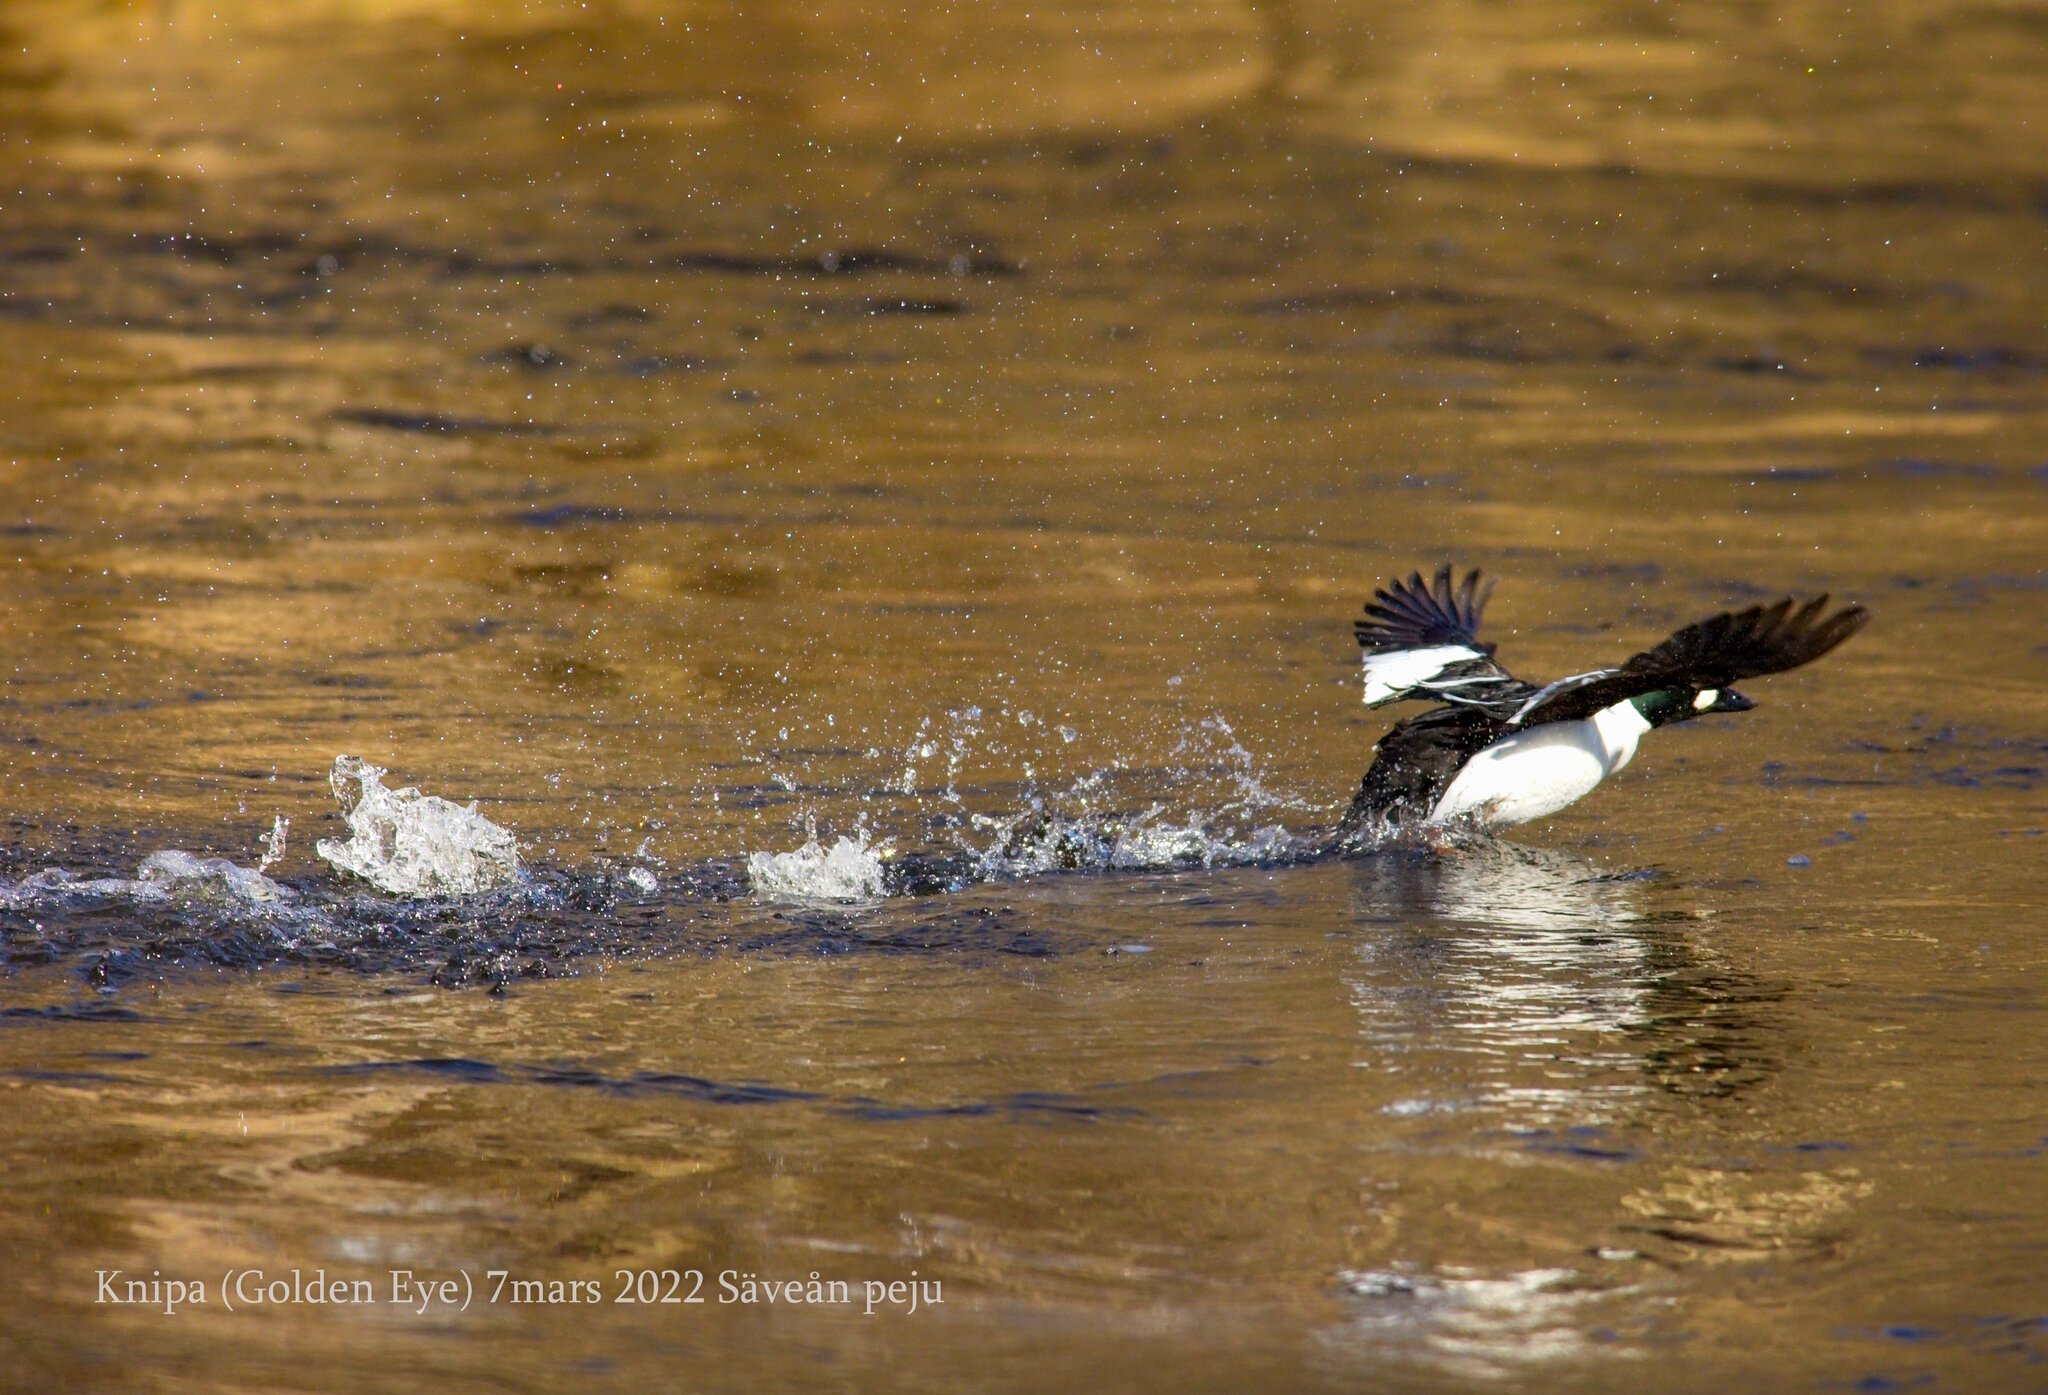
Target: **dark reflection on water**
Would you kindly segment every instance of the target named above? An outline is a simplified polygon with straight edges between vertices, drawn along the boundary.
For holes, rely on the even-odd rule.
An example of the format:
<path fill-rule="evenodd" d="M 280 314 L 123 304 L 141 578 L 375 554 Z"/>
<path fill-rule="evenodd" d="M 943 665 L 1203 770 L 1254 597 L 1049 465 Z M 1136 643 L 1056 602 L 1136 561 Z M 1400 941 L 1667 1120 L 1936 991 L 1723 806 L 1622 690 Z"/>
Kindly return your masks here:
<path fill-rule="evenodd" d="M 1894 0 L 1866 7 L 1271 3 L 1117 7 L 475 5 L 449 0 L 79 6 L 28 0 L 0 13 L 0 880 L 0 1170 L 0 1386 L 21 1387 L 932 1389 L 1500 1389 L 2025 1388 L 2041 1361 L 2042 810 L 2044 279 L 2043 25 L 2027 6 Z M 1509 847 L 1307 861 L 1299 838 L 1341 811 L 1382 725 L 1355 705 L 1347 621 L 1374 581 L 1451 555 L 1499 574 L 1491 634 L 1528 677 L 1584 671 L 1719 606 L 1822 589 L 1869 604 L 1875 623 L 1823 666 L 1760 684 L 1758 712 L 1659 735 L 1614 785 Z M 592 1280 L 666 1268 L 944 1283 L 945 1300 L 911 1317 L 758 1305 L 188 1308 L 174 1317 L 98 1301 L 99 1269 L 207 1278 L 236 1267 Z M 324 772 L 348 751 L 516 830 L 535 884 L 475 903 L 397 902 L 342 883 L 311 850 L 338 827 Z M 165 848 L 251 865 L 281 815 L 294 910 L 18 890 L 40 871 L 124 879 Z M 751 893 L 747 857 L 806 845 L 888 848 L 904 897 L 872 906 L 780 905 Z"/>

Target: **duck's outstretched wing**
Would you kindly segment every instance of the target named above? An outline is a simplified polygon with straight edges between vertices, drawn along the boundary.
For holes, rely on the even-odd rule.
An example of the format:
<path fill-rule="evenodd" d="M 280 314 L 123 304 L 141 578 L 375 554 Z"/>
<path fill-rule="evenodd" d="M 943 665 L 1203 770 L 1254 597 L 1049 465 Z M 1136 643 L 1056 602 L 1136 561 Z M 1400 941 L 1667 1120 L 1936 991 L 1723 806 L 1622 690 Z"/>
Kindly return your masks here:
<path fill-rule="evenodd" d="M 1870 616 L 1862 606 L 1850 605 L 1825 615 L 1829 597 L 1824 595 L 1801 606 L 1789 597 L 1772 604 L 1719 614 L 1681 629 L 1653 648 L 1634 656 L 1618 668 L 1577 675 L 1554 682 L 1528 696 L 1508 719 L 1510 726 L 1521 728 L 1552 722 L 1582 719 L 1617 703 L 1656 691 L 1721 689 L 1739 681 L 1796 668 L 1823 656 L 1862 628 Z"/>
<path fill-rule="evenodd" d="M 1364 655 L 1364 701 L 1370 708 L 1410 697 L 1468 705 L 1495 705 L 1515 680 L 1491 659 L 1496 646 L 1477 639 L 1478 624 L 1491 587 L 1475 568 L 1458 581 L 1447 563 L 1426 583 L 1419 571 L 1379 589 L 1354 627 Z"/>

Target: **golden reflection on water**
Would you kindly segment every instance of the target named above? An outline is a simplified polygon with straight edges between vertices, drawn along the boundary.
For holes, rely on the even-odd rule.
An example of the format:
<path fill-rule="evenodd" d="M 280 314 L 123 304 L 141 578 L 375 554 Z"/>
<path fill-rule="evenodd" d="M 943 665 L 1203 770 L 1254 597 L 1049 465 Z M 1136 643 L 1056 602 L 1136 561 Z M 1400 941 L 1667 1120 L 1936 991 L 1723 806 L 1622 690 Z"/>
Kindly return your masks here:
<path fill-rule="evenodd" d="M 0 619 L 7 880 L 46 864 L 120 873 L 165 845 L 248 861 L 278 813 L 296 829 L 284 877 L 316 883 L 329 762 L 349 750 L 516 827 L 539 866 L 691 868 L 861 825 L 913 848 L 1029 807 L 1306 828 L 1340 809 L 1377 733 L 1349 687 L 1348 616 L 1376 580 L 1456 555 L 1502 576 L 1490 622 L 1517 672 L 1572 673 L 1761 590 L 1835 591 L 1870 603 L 1877 623 L 1822 667 L 1764 684 L 1758 713 L 1674 734 L 1520 850 L 1271 869 L 1051 878 L 837 917 L 713 901 L 556 979 L 450 991 L 400 950 L 384 972 L 150 960 L 94 984 L 125 930 L 52 962 L 36 914 L 6 910 L 0 1303 L 10 1385 L 31 1388 L 598 1386 L 1094 1389 L 1637 1388 L 1649 1361 L 1672 1389 L 1888 1381 L 2018 1389 L 2039 1357 L 2039 1072 L 2044 503 L 2040 109 L 2048 27 L 2024 4 L 1672 5 L 676 6 L 165 2 L 11 6 L 0 18 Z M 599 1280 L 646 1267 L 939 1281 L 946 1302 L 910 1318 L 754 1306 L 190 1309 L 173 1318 L 95 1301 L 97 1268 L 214 1276 L 235 1266 Z"/>

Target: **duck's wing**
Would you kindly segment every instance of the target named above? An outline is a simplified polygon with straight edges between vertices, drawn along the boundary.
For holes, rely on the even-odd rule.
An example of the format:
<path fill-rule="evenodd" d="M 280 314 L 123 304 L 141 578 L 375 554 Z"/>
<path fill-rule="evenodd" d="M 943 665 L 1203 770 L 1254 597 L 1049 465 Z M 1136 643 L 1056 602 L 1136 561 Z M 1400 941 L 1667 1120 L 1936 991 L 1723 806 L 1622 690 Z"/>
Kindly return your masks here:
<path fill-rule="evenodd" d="M 1491 586 L 1475 568 L 1458 581 L 1447 563 L 1426 583 L 1419 571 L 1377 590 L 1354 629 L 1363 652 L 1365 705 L 1374 707 L 1411 697 L 1465 705 L 1496 705 L 1515 679 L 1491 659 L 1496 647 L 1477 638 L 1477 629 Z"/>
<path fill-rule="evenodd" d="M 1508 718 L 1510 725 L 1521 728 L 1552 722 L 1583 719 L 1614 704 L 1655 691 L 1721 689 L 1739 681 L 1796 668 L 1823 656 L 1865 626 L 1870 614 L 1857 604 L 1824 615 L 1830 597 L 1824 595 L 1801 606 L 1791 598 L 1713 616 L 1681 629 L 1650 650 L 1635 655 L 1619 667 L 1564 678 L 1531 693 Z"/>
<path fill-rule="evenodd" d="M 1499 715 L 1474 706 L 1435 707 L 1398 723 L 1374 745 L 1375 757 L 1343 820 L 1343 827 L 1353 831 L 1374 823 L 1401 824 L 1426 817 L 1467 760 L 1511 731 Z"/>

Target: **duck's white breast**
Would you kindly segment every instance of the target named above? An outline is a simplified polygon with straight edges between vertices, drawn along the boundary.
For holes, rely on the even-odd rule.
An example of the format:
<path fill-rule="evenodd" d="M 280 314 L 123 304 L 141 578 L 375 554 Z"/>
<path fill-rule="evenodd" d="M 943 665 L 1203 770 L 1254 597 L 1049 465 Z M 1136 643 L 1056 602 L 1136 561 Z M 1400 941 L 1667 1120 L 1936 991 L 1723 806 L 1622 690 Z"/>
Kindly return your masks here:
<path fill-rule="evenodd" d="M 1507 737 L 1474 756 L 1450 783 L 1429 815 L 1429 822 L 1441 824 L 1464 816 L 1486 825 L 1517 825 L 1561 810 L 1590 792 L 1633 756 L 1641 734 L 1651 728 L 1630 703 L 1623 702 L 1581 721 L 1549 723 Z"/>

